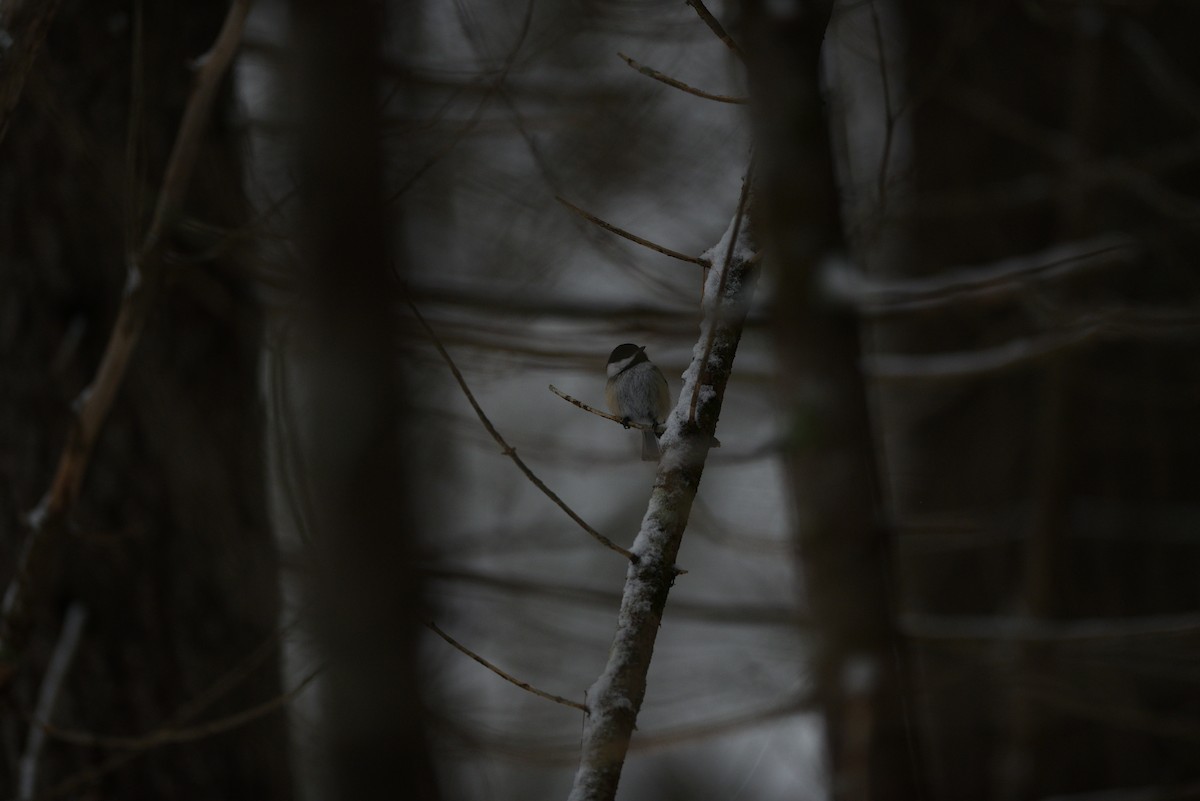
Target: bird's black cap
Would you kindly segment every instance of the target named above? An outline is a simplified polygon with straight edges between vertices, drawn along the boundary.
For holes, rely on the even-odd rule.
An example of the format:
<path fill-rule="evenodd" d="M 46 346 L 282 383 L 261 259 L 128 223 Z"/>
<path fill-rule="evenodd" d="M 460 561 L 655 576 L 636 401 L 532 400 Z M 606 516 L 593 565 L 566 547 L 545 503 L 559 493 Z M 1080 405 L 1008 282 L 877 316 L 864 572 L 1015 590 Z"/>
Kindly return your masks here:
<path fill-rule="evenodd" d="M 644 353 L 645 347 L 627 343 L 618 346 L 613 350 L 607 363 L 611 364 L 633 358 L 632 364 L 647 360 L 647 358 Z"/>

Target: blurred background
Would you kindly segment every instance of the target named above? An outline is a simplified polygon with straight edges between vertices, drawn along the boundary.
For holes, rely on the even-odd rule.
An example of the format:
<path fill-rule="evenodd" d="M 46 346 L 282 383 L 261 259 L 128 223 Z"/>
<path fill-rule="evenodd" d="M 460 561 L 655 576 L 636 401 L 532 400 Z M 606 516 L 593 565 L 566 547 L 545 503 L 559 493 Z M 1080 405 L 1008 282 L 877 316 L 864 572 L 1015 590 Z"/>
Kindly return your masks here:
<path fill-rule="evenodd" d="M 1200 286 L 1196 266 L 1200 211 L 1200 5 L 1162 0 L 712 2 L 734 45 L 723 42 L 690 4 L 652 0 L 514 0 L 382 3 L 28 0 L 0 5 L 0 471 L 0 579 L 9 588 L 0 620 L 0 798 L 566 798 L 578 762 L 583 714 L 508 683 L 433 630 L 529 685 L 580 704 L 609 656 L 627 563 L 592 539 L 521 472 L 479 419 L 470 398 L 530 470 L 592 527 L 627 548 L 638 531 L 658 465 L 638 461 L 639 435 L 563 402 L 548 385 L 601 408 L 608 352 L 625 341 L 643 345 L 678 394 L 699 333 L 703 267 L 618 237 L 577 210 L 691 258 L 722 239 L 753 161 L 753 228 L 763 265 L 678 562 L 619 799 L 1200 799 Z M 215 64 L 223 24 L 237 47 L 204 118 L 184 114 Z M 190 179 L 161 236 L 155 216 L 179 194 L 177 136 L 199 133 Z M 114 373 L 102 354 L 125 335 L 134 341 L 127 371 Z M 78 492 L 55 495 L 63 463 L 86 469 Z"/>

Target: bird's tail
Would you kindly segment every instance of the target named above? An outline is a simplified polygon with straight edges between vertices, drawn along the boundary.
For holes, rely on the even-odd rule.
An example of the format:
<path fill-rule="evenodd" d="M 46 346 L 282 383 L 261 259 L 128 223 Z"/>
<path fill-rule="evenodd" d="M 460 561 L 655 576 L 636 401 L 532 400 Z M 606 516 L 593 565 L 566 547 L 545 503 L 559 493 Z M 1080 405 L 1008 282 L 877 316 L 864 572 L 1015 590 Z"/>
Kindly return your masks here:
<path fill-rule="evenodd" d="M 660 451 L 657 439 L 653 431 L 647 430 L 642 430 L 642 446 L 641 459 L 644 461 L 658 461 L 660 455 Z"/>

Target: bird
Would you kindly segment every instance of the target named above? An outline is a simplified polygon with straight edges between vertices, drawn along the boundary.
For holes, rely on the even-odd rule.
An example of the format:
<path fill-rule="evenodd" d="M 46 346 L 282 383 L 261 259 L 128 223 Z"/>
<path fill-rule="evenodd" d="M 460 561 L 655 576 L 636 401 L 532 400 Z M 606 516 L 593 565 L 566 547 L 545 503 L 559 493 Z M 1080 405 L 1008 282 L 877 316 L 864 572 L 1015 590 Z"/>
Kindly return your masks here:
<path fill-rule="evenodd" d="M 650 361 L 645 353 L 645 347 L 627 343 L 615 347 L 608 360 L 605 396 L 609 409 L 628 428 L 630 423 L 653 426 L 653 430 L 644 429 L 641 453 L 642 461 L 657 461 L 660 454 L 657 436 L 670 410 L 670 397 L 668 383 L 661 370 Z"/>

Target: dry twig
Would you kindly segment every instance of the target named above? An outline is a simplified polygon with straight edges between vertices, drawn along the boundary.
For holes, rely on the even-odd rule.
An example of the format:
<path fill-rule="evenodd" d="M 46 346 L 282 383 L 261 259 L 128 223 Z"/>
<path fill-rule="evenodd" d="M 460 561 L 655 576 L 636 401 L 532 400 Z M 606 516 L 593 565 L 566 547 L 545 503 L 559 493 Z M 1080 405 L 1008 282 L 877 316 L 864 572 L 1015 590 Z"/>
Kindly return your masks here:
<path fill-rule="evenodd" d="M 555 196 L 557 200 L 572 211 L 590 222 L 638 244 L 665 255 L 684 261 L 696 264 L 706 268 L 712 266 L 709 261 L 701 257 L 690 256 L 652 242 L 611 224 L 589 213 L 574 205 L 560 196 Z"/>
<path fill-rule="evenodd" d="M 59 740 L 81 746 L 140 751 L 165 745 L 196 741 L 228 732 L 257 720 L 281 708 L 296 698 L 323 672 L 324 668 L 320 667 L 314 670 L 289 691 L 236 713 L 216 720 L 186 728 L 164 727 L 144 735 L 134 736 L 106 736 L 84 731 L 60 729 L 40 721 L 47 733 Z"/>
<path fill-rule="evenodd" d="M 701 0 L 685 0 L 687 4 L 693 8 L 698 15 L 719 39 L 743 61 L 745 57 L 743 51 L 727 32 L 721 24 Z"/>
<path fill-rule="evenodd" d="M 58 642 L 47 667 L 39 692 L 35 714 L 35 720 L 49 721 L 53 716 L 60 690 L 78 646 L 87 617 L 87 611 L 80 603 L 74 603 L 67 610 Z M 19 763 L 17 801 L 30 801 L 35 795 L 38 763 L 45 739 L 45 730 L 37 724 L 31 726 L 25 751 Z"/>
<path fill-rule="evenodd" d="M 539 479 L 510 446 L 490 421 L 478 403 L 461 373 L 438 337 L 413 303 L 409 300 L 408 305 L 421 325 L 430 337 L 437 350 L 451 371 L 464 394 L 487 431 L 500 446 L 504 455 L 508 456 L 533 484 L 557 505 L 573 520 L 590 535 L 606 547 L 620 554 L 635 564 L 638 560 L 637 556 L 600 533 L 586 522 Z"/>
<path fill-rule="evenodd" d="M 640 430 L 657 431 L 656 426 L 649 424 L 643 424 L 632 421 L 626 420 L 615 415 L 604 412 L 589 405 L 559 390 L 553 385 L 549 385 L 550 391 L 572 404 L 584 410 L 593 414 L 618 423 L 627 428 L 635 428 Z"/>
<path fill-rule="evenodd" d="M 749 98 L 710 93 L 693 87 L 650 67 L 642 65 L 623 53 L 618 53 L 619 57 L 623 59 L 630 67 L 642 74 L 685 92 L 703 98 L 719 102 L 734 104 L 749 104 Z"/>
<path fill-rule="evenodd" d="M 0 142 L 4 137 L 13 112 L 23 91 L 26 80 L 52 22 L 61 5 L 61 0 L 11 0 L 0 7 L 0 31 L 4 31 L 8 43 L 3 58 L 4 68 L 0 73 Z"/>
<path fill-rule="evenodd" d="M 499 668 L 473 651 L 464 646 L 431 621 L 427 621 L 425 625 L 445 641 L 458 650 L 508 682 L 532 694 L 568 707 L 587 712 L 587 707 L 583 704 L 539 689 L 515 677 Z"/>

